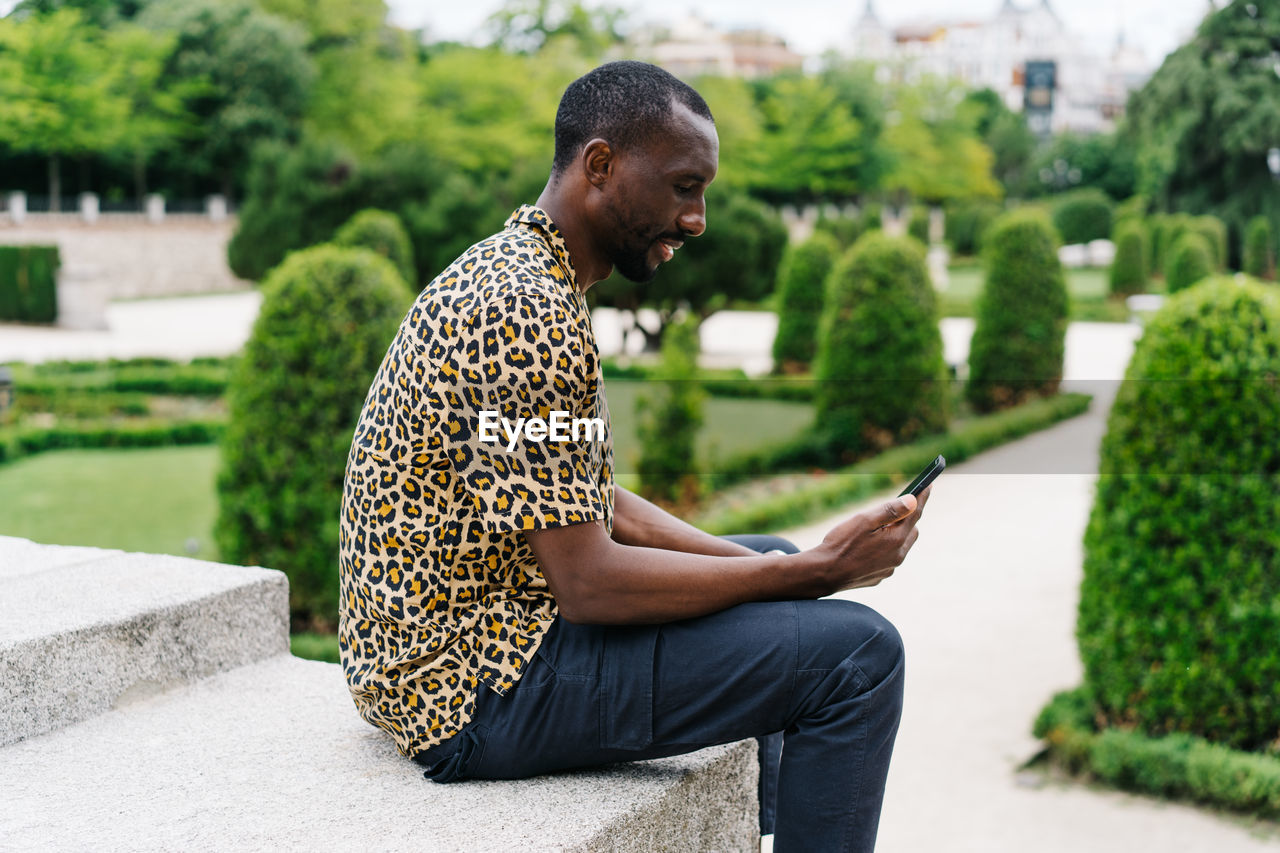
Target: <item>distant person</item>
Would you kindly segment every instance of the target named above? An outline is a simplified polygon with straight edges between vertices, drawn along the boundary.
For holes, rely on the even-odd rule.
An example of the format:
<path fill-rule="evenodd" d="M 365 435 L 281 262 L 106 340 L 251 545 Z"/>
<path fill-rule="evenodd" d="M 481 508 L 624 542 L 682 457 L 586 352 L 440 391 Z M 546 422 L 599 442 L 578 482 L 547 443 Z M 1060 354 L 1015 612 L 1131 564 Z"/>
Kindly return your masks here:
<path fill-rule="evenodd" d="M 472 246 L 424 289 L 402 324 L 367 397 L 349 456 L 341 518 L 341 660 L 362 717 L 382 729 L 437 782 L 525 777 L 568 768 L 666 756 L 750 737 L 760 737 L 762 833 L 775 832 L 775 850 L 872 850 L 901 708 L 904 654 L 896 629 L 867 606 L 819 597 L 881 581 L 901 563 L 918 536 L 916 526 L 928 495 L 895 499 L 835 526 L 821 545 L 804 552 L 776 537 L 717 538 L 702 532 L 615 484 L 608 409 L 584 291 L 616 270 L 640 283 L 706 228 L 704 193 L 718 170 L 718 140 L 711 112 L 696 91 L 654 65 L 614 61 L 570 84 L 558 108 L 551 176 L 535 205 L 518 208 L 500 232 Z"/>

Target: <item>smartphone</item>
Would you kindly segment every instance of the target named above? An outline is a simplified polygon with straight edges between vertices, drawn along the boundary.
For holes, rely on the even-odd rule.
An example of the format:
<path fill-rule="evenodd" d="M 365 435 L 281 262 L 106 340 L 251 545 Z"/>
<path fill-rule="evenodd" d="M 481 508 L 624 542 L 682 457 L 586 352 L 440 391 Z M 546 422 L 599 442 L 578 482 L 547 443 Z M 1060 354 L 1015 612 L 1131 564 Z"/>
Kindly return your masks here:
<path fill-rule="evenodd" d="M 945 469 L 946 463 L 944 456 L 938 455 L 898 496 L 903 496 L 909 493 L 919 498 L 920 493 L 931 484 L 936 477 Z"/>

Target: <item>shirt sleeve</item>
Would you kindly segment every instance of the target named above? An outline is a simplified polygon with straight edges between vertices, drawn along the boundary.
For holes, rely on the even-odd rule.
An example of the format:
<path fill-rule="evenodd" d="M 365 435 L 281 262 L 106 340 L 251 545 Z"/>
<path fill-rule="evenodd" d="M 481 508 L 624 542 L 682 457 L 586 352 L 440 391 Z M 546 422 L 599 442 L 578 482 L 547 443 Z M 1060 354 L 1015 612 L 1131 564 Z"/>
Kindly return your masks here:
<path fill-rule="evenodd" d="M 542 529 L 606 518 L 593 470 L 591 442 L 603 441 L 609 424 L 598 409 L 598 366 L 574 320 L 575 308 L 568 303 L 542 293 L 515 292 L 483 306 L 474 322 L 459 330 L 457 345 L 445 355 L 437 370 L 433 400 L 439 408 L 439 428 L 447 444 L 450 464 L 468 491 L 488 529 L 495 532 Z"/>

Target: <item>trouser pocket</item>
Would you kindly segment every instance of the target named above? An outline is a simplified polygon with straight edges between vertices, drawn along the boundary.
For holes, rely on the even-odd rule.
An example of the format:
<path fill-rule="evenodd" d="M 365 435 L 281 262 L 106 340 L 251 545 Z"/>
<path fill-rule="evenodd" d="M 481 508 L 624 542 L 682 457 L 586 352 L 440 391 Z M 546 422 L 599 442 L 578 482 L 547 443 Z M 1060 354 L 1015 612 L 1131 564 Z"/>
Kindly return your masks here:
<path fill-rule="evenodd" d="M 653 669 L 658 626 L 639 626 L 611 627 L 605 631 L 600 688 L 600 728 L 602 748 L 635 750 L 648 748 L 653 743 Z"/>

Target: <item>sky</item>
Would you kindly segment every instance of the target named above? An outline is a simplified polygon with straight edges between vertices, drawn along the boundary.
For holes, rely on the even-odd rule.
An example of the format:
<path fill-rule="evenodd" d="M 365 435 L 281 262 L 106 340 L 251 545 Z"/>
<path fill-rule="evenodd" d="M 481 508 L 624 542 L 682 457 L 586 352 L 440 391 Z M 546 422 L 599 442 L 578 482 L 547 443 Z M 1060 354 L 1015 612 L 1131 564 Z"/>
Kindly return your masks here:
<path fill-rule="evenodd" d="M 621 6 L 639 20 L 656 22 L 682 17 L 692 11 L 722 27 L 760 26 L 782 35 L 793 49 L 806 54 L 819 54 L 840 36 L 845 35 L 863 13 L 865 0 L 639 0 L 611 0 L 610 5 Z M 1119 32 L 1142 50 L 1153 68 L 1170 52 L 1190 36 L 1208 8 L 1210 0 L 1048 0 L 1068 28 L 1080 36 L 1100 54 L 1109 54 Z M 470 41 L 488 16 L 502 6 L 502 0 L 388 0 L 393 22 L 410 29 L 426 28 L 432 38 Z M 918 20 L 983 20 L 993 16 L 1003 0 L 872 0 L 880 21 L 891 26 Z M 1013 0 L 1016 6 L 1036 5 L 1043 0 Z M 598 5 L 597 0 L 586 0 L 587 5 Z"/>

